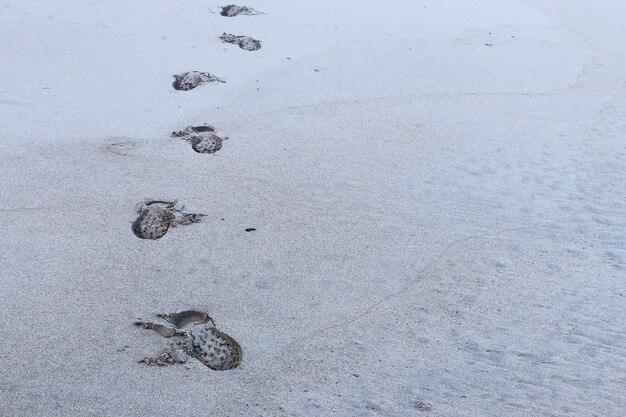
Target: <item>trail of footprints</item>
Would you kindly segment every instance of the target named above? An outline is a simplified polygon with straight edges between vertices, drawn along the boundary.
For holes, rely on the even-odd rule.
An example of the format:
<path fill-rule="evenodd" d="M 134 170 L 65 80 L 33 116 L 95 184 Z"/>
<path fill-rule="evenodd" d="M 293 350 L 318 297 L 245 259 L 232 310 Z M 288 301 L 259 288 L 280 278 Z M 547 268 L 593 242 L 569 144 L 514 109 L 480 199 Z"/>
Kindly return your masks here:
<path fill-rule="evenodd" d="M 177 313 L 157 315 L 161 322 L 137 320 L 134 324 L 140 327 L 153 330 L 170 341 L 170 348 L 156 356 L 146 357 L 139 361 L 149 365 L 163 366 L 178 363 L 185 363 L 192 357 L 212 370 L 230 370 L 238 368 L 242 361 L 242 348 L 236 340 L 217 329 L 213 320 L 207 313 L 194 310 L 188 310 Z M 146 199 L 135 206 L 137 217 L 130 228 L 135 236 L 142 239 L 155 240 L 163 238 L 171 228 L 201 222 L 206 215 L 186 211 L 185 205 L 175 200 L 158 200 Z M 171 136 L 189 142 L 196 153 L 213 154 L 221 149 L 223 141 L 228 138 L 217 134 L 216 129 L 211 126 L 189 126 L 182 130 L 173 132 Z M 225 83 L 225 80 L 208 72 L 190 71 L 174 76 L 173 87 L 177 90 L 188 91 L 208 83 Z M 238 36 L 225 33 L 219 37 L 223 42 L 238 45 L 242 50 L 253 51 L 261 49 L 261 41 L 248 36 Z M 222 7 L 221 15 L 227 17 L 242 15 L 258 15 L 262 13 L 245 6 L 228 5 Z"/>
<path fill-rule="evenodd" d="M 240 366 L 242 359 L 242 350 L 238 342 L 228 335 L 218 330 L 212 318 L 206 313 L 194 310 L 190 310 L 171 314 L 158 314 L 157 317 L 161 319 L 164 323 L 147 322 L 139 319 L 134 324 L 145 329 L 153 330 L 165 338 L 171 339 L 170 348 L 156 356 L 143 358 L 139 361 L 149 365 L 164 366 L 177 363 L 186 363 L 190 357 L 196 359 L 209 368 L 215 370 L 231 370 Z"/>

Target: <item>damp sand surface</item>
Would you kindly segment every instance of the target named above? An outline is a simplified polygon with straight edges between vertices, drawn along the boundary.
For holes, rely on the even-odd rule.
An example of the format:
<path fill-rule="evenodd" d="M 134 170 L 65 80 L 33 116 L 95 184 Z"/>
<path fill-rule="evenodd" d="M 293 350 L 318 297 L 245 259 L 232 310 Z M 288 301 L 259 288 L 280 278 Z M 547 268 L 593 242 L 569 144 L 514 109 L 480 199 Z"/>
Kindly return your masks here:
<path fill-rule="evenodd" d="M 626 363 L 625 266 L 626 62 L 624 1 L 519 1 L 397 0 L 366 7 L 357 0 L 240 3 L 264 14 L 222 17 L 220 2 L 180 0 L 173 13 L 167 2 L 110 0 L 79 8 L 72 1 L 5 0 L 0 6 L 0 217 L 0 334 L 0 416 L 172 416 L 176 415 L 255 416 L 623 416 Z M 156 313 L 207 312 L 221 333 L 235 340 L 243 353 L 237 366 L 218 372 L 194 357 L 173 366 L 149 366 L 140 360 L 171 348 L 167 337 L 134 325 L 139 317 L 156 323 Z M 140 239 L 132 232 L 136 204 L 147 199 L 184 202 L 192 213 L 204 214 L 201 222 L 167 231 L 160 239 Z M 171 133 L 189 126 L 206 126 L 230 138 L 217 153 L 199 153 Z M 226 79 L 181 92 L 172 87 L 173 75 L 196 70 Z M 247 52 L 219 40 L 223 33 L 250 36 L 263 42 L 259 51 Z M 218 334 L 207 330 L 196 344 L 206 347 Z"/>

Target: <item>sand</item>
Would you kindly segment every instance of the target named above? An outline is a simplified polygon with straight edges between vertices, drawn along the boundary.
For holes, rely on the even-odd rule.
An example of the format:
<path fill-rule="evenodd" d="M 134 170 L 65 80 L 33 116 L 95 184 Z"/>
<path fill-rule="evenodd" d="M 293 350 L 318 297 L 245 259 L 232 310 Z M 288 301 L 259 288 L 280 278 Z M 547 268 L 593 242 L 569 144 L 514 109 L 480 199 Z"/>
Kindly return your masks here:
<path fill-rule="evenodd" d="M 219 2 L 208 0 L 111 0 L 98 2 L 6 0 L 0 4 L 0 307 L 0 416 L 623 416 L 626 366 L 626 141 L 626 6 L 623 1 L 411 0 L 367 3 L 355 0 L 244 3 L 264 14 L 222 17 Z M 218 329 L 241 345 L 244 360 L 238 370 L 214 371 L 196 360 L 156 368 L 138 361 L 166 350 L 169 342 L 157 333 L 136 327 L 134 321 L 190 309 L 209 313 Z M 168 229 L 160 239 L 138 239 L 131 230 L 137 204 L 147 198 L 184 203 L 190 213 L 206 214 L 202 222 Z M 215 154 L 198 153 L 171 132 L 207 124 L 228 139 Z M 186 92 L 173 89 L 174 75 L 190 71 L 208 72 L 226 83 L 206 83 Z M 262 48 L 251 52 L 219 40 L 223 33 L 259 39 Z"/>

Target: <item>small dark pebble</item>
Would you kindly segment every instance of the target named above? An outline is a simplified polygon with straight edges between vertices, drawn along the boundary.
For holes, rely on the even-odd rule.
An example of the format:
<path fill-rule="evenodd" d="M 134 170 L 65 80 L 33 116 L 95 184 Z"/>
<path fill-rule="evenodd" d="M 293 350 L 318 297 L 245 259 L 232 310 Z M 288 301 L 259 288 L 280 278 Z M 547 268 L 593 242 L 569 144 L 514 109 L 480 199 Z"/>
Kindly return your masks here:
<path fill-rule="evenodd" d="M 256 229 L 254 228 L 246 228 L 245 231 L 247 232 L 256 231 Z"/>

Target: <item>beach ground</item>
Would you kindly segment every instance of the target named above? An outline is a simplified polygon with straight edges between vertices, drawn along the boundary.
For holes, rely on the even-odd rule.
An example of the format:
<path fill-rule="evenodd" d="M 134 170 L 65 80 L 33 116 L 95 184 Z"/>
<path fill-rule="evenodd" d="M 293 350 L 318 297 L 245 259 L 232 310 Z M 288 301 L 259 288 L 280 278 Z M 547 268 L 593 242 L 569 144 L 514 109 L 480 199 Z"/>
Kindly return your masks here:
<path fill-rule="evenodd" d="M 626 358 L 626 3 L 619 1 L 476 0 L 312 1 L 282 2 L 256 0 L 246 4 L 263 14 L 221 17 L 221 2 L 199 0 L 73 1 L 3 0 L 0 4 L 0 290 L 0 415 L 5 416 L 616 416 L 625 416 Z M 166 350 L 170 341 L 133 323 L 190 308 L 209 313 L 218 329 L 241 345 L 244 360 L 236 370 L 214 371 L 197 360 L 157 368 L 138 361 Z M 147 198 L 184 203 L 187 211 L 206 215 L 201 222 L 168 229 L 160 239 L 140 239 L 131 231 L 136 205 Z M 199 153 L 171 132 L 208 124 L 224 139 L 216 153 Z M 210 82 L 187 91 L 172 88 L 173 76 L 190 71 L 208 72 L 226 82 Z M 224 34 L 254 37 L 262 48 L 250 51 L 219 39 Z"/>

